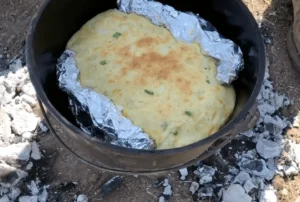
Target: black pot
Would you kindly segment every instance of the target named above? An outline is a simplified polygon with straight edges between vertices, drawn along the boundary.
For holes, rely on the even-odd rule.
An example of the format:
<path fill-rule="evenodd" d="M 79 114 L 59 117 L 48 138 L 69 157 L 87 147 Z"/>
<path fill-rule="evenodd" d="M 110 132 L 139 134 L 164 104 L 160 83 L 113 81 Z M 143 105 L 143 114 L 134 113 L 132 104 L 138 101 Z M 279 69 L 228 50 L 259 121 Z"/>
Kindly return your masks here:
<path fill-rule="evenodd" d="M 41 106 L 52 133 L 56 135 L 67 148 L 84 161 L 92 165 L 105 170 L 122 173 L 137 174 L 159 172 L 189 166 L 213 153 L 218 148 L 222 147 L 235 135 L 244 130 L 255 109 L 255 102 L 263 82 L 265 69 L 265 55 L 263 43 L 259 29 L 255 20 L 245 5 L 239 0 L 201 0 L 199 6 L 192 0 L 178 1 L 164 0 L 160 2 L 173 6 L 178 10 L 198 13 L 207 20 L 213 23 L 222 34 L 236 42 L 241 48 L 244 54 L 245 68 L 239 75 L 239 79 L 234 84 L 237 94 L 237 104 L 233 115 L 230 121 L 216 133 L 207 138 L 190 145 L 180 148 L 164 150 L 155 150 L 151 151 L 128 149 L 106 143 L 91 137 L 78 128 L 68 106 L 67 96 L 58 89 L 56 77 L 56 65 L 57 59 L 64 50 L 67 42 L 74 33 L 86 22 L 100 12 L 116 7 L 116 0 L 46 0 L 34 18 L 28 34 L 26 49 L 26 57 L 31 79 L 41 102 Z"/>

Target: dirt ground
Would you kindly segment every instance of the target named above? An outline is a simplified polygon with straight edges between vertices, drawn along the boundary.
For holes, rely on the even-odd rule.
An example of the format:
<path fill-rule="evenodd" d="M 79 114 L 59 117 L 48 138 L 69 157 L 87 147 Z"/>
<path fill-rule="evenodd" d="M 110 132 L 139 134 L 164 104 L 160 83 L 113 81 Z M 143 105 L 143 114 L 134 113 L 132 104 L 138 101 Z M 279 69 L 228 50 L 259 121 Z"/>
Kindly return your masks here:
<path fill-rule="evenodd" d="M 257 20 L 262 23 L 262 33 L 265 39 L 267 53 L 270 63 L 270 71 L 271 77 L 277 90 L 288 95 L 293 100 L 294 105 L 282 113 L 287 115 L 295 115 L 300 109 L 300 101 L 299 97 L 300 89 L 300 83 L 299 74 L 293 69 L 286 50 L 286 36 L 293 19 L 292 4 L 291 0 L 244 0 L 244 1 Z M 79 161 L 76 157 L 71 155 L 50 133 L 40 138 L 40 143 L 44 158 L 39 162 L 35 162 L 38 166 L 37 170 L 32 170 L 30 175 L 37 177 L 46 183 L 52 185 L 50 190 L 49 201 L 74 201 L 74 195 L 83 193 L 89 197 L 90 201 L 99 201 L 99 187 L 113 175 L 93 168 Z M 43 0 L 0 0 L 0 54 L 2 54 L 2 59 L 0 56 L 0 65 L 6 63 L 9 58 L 19 53 L 25 42 L 26 31 L 32 16 Z M 114 202 L 120 201 L 125 202 L 148 202 L 157 201 L 157 197 L 162 193 L 162 188 L 153 188 L 154 181 L 161 176 L 154 176 L 138 177 L 130 176 L 125 178 L 125 182 L 120 189 L 115 191 L 103 201 Z M 193 201 L 191 196 L 188 190 L 190 182 L 182 182 L 178 180 L 178 173 L 165 174 L 170 180 L 171 185 L 175 190 L 169 202 L 184 202 Z M 280 189 L 286 188 L 290 197 L 280 197 L 280 201 L 289 202 L 295 201 L 300 195 L 300 177 L 295 177 L 291 179 L 283 179 L 277 177 L 274 182 L 275 186 Z M 300 131 L 295 129 L 288 132 L 291 137 L 295 139 L 300 139 Z"/>

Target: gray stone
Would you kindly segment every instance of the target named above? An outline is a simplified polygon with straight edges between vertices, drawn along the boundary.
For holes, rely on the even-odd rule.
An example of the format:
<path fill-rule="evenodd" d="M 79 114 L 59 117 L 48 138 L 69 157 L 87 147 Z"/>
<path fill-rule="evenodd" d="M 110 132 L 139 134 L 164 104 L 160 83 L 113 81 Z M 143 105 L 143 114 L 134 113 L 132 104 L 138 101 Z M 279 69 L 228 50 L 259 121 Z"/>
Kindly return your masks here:
<path fill-rule="evenodd" d="M 244 189 L 241 185 L 237 184 L 233 184 L 229 186 L 228 189 L 223 192 L 223 198 L 222 196 L 223 202 L 251 202 L 252 200 L 252 198 L 247 194 L 246 194 Z"/>
<path fill-rule="evenodd" d="M 41 158 L 41 156 L 38 145 L 37 145 L 36 141 L 33 141 L 31 147 L 32 145 L 32 150 L 31 157 L 35 160 L 40 160 Z"/>
<path fill-rule="evenodd" d="M 277 143 L 270 140 L 264 139 L 259 139 L 256 145 L 256 149 L 257 151 L 260 155 L 261 156 L 266 159 L 273 158 L 280 156 L 281 150 L 281 145 Z"/>
<path fill-rule="evenodd" d="M 12 126 L 11 127 L 13 132 L 18 135 L 21 135 L 26 132 L 31 132 L 35 130 L 37 126 L 38 122 L 38 121 L 35 115 L 31 113 L 29 113 L 25 111 L 17 111 L 13 116 Z"/>

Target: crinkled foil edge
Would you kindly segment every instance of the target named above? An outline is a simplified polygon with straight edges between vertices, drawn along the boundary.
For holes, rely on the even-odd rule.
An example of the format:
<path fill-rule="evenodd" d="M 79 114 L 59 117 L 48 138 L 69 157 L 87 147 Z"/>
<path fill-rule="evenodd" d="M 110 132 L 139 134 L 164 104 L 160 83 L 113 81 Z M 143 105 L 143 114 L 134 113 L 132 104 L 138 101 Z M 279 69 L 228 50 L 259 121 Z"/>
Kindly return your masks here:
<path fill-rule="evenodd" d="M 124 147 L 138 149 L 154 149 L 156 146 L 153 140 L 148 134 L 144 133 L 142 129 L 134 125 L 130 120 L 123 116 L 120 110 L 106 96 L 99 94 L 91 89 L 82 87 L 79 81 L 79 70 L 76 63 L 75 56 L 75 52 L 69 50 L 65 50 L 59 59 L 57 65 L 57 70 L 58 84 L 61 89 L 68 94 L 69 98 L 70 109 L 75 117 L 77 122 L 83 131 L 102 140 Z"/>

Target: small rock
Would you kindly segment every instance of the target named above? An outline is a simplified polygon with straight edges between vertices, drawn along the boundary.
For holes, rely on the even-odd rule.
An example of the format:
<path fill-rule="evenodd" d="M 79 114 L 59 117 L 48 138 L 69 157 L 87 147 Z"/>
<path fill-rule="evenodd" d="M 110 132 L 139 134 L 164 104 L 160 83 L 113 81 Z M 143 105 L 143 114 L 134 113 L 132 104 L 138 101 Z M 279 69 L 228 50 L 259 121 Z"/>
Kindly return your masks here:
<path fill-rule="evenodd" d="M 44 122 L 40 122 L 39 125 L 40 131 L 43 133 L 49 132 L 47 131 L 49 130 L 47 126 Z"/>
<path fill-rule="evenodd" d="M 249 195 L 245 193 L 245 191 L 241 185 L 237 184 L 233 184 L 229 186 L 228 189 L 223 192 L 223 198 L 222 196 L 223 202 L 251 202 L 252 200 L 252 199 Z"/>
<path fill-rule="evenodd" d="M 252 190 L 252 189 L 257 188 L 253 183 L 251 179 L 249 179 L 245 182 L 244 186 L 243 186 L 247 194 L 248 193 Z"/>
<path fill-rule="evenodd" d="M 5 195 L 0 198 L 0 202 L 11 202 L 8 196 L 6 195 Z"/>
<path fill-rule="evenodd" d="M 196 182 L 192 182 L 192 183 L 189 189 L 193 195 L 199 188 L 201 186 Z"/>
<path fill-rule="evenodd" d="M 259 202 L 277 202 L 277 197 L 275 193 L 275 190 L 264 190 L 263 192 L 262 190 L 259 200 Z"/>
<path fill-rule="evenodd" d="M 38 197 L 36 196 L 22 196 L 19 198 L 19 202 L 38 202 Z"/>
<path fill-rule="evenodd" d="M 41 156 L 38 145 L 37 145 L 36 141 L 33 141 L 31 147 L 32 145 L 32 150 L 31 157 L 35 160 L 40 160 L 41 158 Z"/>
<path fill-rule="evenodd" d="M 208 175 L 206 175 L 200 178 L 200 184 L 202 185 L 206 183 L 212 182 L 212 176 Z"/>
<path fill-rule="evenodd" d="M 18 135 L 21 135 L 26 132 L 31 132 L 35 130 L 38 122 L 37 119 L 33 113 L 29 113 L 25 111 L 17 111 L 16 113 L 12 114 L 13 116 L 12 126 L 11 127 L 13 132 Z"/>
<path fill-rule="evenodd" d="M 281 150 L 281 145 L 275 142 L 265 139 L 259 139 L 256 145 L 256 149 L 259 154 L 264 158 L 266 159 L 273 158 L 280 156 Z"/>
<path fill-rule="evenodd" d="M 180 169 L 179 171 L 181 175 L 180 179 L 182 180 L 186 180 L 187 175 L 188 177 L 188 172 L 187 168 L 182 168 L 184 169 Z"/>
<path fill-rule="evenodd" d="M 33 181 L 31 181 L 30 185 L 27 185 L 28 189 L 30 190 L 32 195 L 37 195 L 39 192 L 39 190 L 35 182 Z"/>
<path fill-rule="evenodd" d="M 18 196 L 19 196 L 21 192 L 19 188 L 14 187 L 12 188 L 11 189 L 11 190 L 9 194 L 9 198 L 14 201 L 15 200 L 16 200 Z"/>
<path fill-rule="evenodd" d="M 15 177 L 11 180 L 12 187 L 16 185 L 23 179 L 28 176 L 28 173 L 24 171 L 17 169 L 16 172 L 13 173 Z"/>
<path fill-rule="evenodd" d="M 240 163 L 240 169 L 245 171 L 256 176 L 265 177 L 269 175 L 270 171 L 266 166 L 266 164 L 264 160 L 260 159 L 258 160 L 247 160 Z"/>
<path fill-rule="evenodd" d="M 23 94 L 21 97 L 22 101 L 28 104 L 33 108 L 37 105 L 37 103 L 36 99 L 26 94 Z"/>
<path fill-rule="evenodd" d="M 292 166 L 285 166 L 284 173 L 286 176 L 290 176 L 293 175 L 293 176 L 297 175 L 299 171 L 297 167 L 294 165 L 290 165 Z"/>
<path fill-rule="evenodd" d="M 44 186 L 42 193 L 38 195 L 38 201 L 41 202 L 47 202 L 48 194 L 47 190 L 48 186 Z"/>
<path fill-rule="evenodd" d="M 30 161 L 26 166 L 26 169 L 27 171 L 32 169 L 33 165 L 34 164 Z"/>
<path fill-rule="evenodd" d="M 79 202 L 88 202 L 88 198 L 84 195 L 80 195 L 78 196 L 76 201 Z"/>
<path fill-rule="evenodd" d="M 244 185 L 244 184 L 247 180 L 251 179 L 250 175 L 246 172 L 244 171 L 240 171 L 240 172 L 235 178 L 233 182 L 234 183 L 238 183 L 242 185 Z"/>
<path fill-rule="evenodd" d="M 165 187 L 164 190 L 163 195 L 166 196 L 171 196 L 172 194 L 172 192 L 171 185 L 169 185 Z"/>
<path fill-rule="evenodd" d="M 19 161 L 23 161 L 27 162 L 29 159 L 31 150 L 31 146 L 28 142 L 24 142 L 26 143 L 13 144 L 3 148 L 1 148 L 0 153 L 0 160 L 2 160 L 9 163 L 15 163 Z"/>

